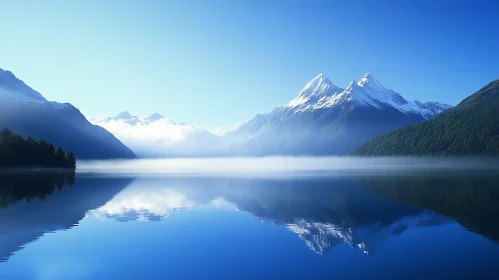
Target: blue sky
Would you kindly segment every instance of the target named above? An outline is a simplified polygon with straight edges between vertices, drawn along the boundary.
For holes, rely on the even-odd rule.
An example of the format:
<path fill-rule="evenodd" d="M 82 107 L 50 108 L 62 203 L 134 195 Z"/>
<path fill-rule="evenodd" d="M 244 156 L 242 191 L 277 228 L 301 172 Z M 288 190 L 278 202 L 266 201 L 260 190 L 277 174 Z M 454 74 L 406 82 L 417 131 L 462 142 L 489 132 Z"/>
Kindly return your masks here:
<path fill-rule="evenodd" d="M 455 104 L 490 81 L 499 77 L 499 3 L 495 1 L 289 1 L 240 0 L 96 1 L 31 1 L 0 3 L 0 67 L 11 71 L 50 100 L 72 103 L 88 116 L 113 115 L 125 110 L 138 115 L 158 112 L 174 120 L 209 128 L 248 119 L 256 113 L 287 102 L 296 96 L 305 83 L 321 72 L 335 84 L 344 88 L 351 79 L 358 79 L 366 72 L 370 72 L 384 85 L 395 90 L 408 99 L 433 100 Z"/>

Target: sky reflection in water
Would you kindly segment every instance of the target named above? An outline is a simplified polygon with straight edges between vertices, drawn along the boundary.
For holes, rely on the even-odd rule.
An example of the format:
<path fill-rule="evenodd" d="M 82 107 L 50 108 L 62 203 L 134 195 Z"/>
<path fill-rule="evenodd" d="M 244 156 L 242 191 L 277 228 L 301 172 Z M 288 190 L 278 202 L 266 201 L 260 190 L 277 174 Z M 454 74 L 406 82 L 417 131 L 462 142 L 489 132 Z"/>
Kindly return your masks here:
<path fill-rule="evenodd" d="M 274 278 L 278 276 L 299 278 L 390 279 L 490 278 L 499 277 L 495 260 L 499 259 L 499 227 L 496 222 L 499 215 L 499 174 L 494 171 L 456 171 L 446 170 L 410 174 L 322 176 L 303 170 L 308 176 L 223 176 L 150 174 L 146 176 L 79 173 L 75 176 L 62 174 L 0 175 L 0 278 L 5 279 L 108 279 L 112 278 L 129 279 L 144 278 L 151 279 L 234 278 Z"/>

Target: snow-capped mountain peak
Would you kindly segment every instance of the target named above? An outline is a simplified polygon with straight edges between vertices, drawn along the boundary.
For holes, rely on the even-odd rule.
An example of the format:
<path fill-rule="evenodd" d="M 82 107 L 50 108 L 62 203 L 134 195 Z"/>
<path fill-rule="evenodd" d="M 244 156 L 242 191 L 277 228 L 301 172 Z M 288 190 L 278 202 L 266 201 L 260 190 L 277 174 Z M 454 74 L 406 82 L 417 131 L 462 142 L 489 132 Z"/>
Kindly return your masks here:
<path fill-rule="evenodd" d="M 397 93 L 384 87 L 371 73 L 367 73 L 358 81 L 352 80 L 345 89 L 340 88 L 332 84 L 330 80 L 326 78 L 321 74 L 317 76 L 305 85 L 305 86 L 296 98 L 287 103 L 286 107 L 291 109 L 295 108 L 299 111 L 315 110 L 329 108 L 348 103 L 360 106 L 366 106 L 380 109 L 388 107 L 393 107 L 402 112 L 407 113 L 411 112 L 420 113 L 420 108 L 413 102 L 409 102 Z"/>
<path fill-rule="evenodd" d="M 291 108 L 298 107 L 305 104 L 315 104 L 320 100 L 334 94 L 342 91 L 342 89 L 334 85 L 329 79 L 324 77 L 323 74 L 319 74 L 309 82 L 305 86 L 300 92 L 297 97 L 292 100 L 285 105 Z"/>
<path fill-rule="evenodd" d="M 332 84 L 330 80 L 321 75 L 317 76 L 305 85 L 296 97 L 283 106 L 264 114 L 258 114 L 232 132 L 223 135 L 228 143 L 232 142 L 231 151 L 239 149 L 242 154 L 270 155 L 275 154 L 312 155 L 343 154 L 348 152 L 355 147 L 374 137 L 402 127 L 429 119 L 452 106 L 429 102 L 427 103 L 406 100 L 399 94 L 392 90 L 385 87 L 370 73 L 366 73 L 358 80 L 352 80 L 344 90 Z"/>
<path fill-rule="evenodd" d="M 385 88 L 372 74 L 368 72 L 357 82 L 353 79 L 344 90 L 334 85 L 326 78 L 321 74 L 317 76 L 308 83 L 296 98 L 287 103 L 286 108 L 296 110 L 296 112 L 313 111 L 351 104 L 355 106 L 370 107 L 381 109 L 393 108 L 405 114 L 420 114 L 424 119 L 428 119 L 441 112 L 451 107 L 450 105 L 431 102 L 427 103 L 416 101 L 409 101 L 403 98 L 401 95 L 390 89 Z"/>
<path fill-rule="evenodd" d="M 294 113 L 313 111 L 351 104 L 355 106 L 370 107 L 381 109 L 393 108 L 405 114 L 420 114 L 424 119 L 428 119 L 441 112 L 451 107 L 450 105 L 434 103 L 426 103 L 406 100 L 401 95 L 390 89 L 385 88 L 372 74 L 368 72 L 358 81 L 352 80 L 345 89 L 336 86 L 327 78 L 320 74 L 307 83 L 297 96 L 286 104 L 285 109 L 294 111 Z"/>
<path fill-rule="evenodd" d="M 368 86 L 378 88 L 381 90 L 385 89 L 384 88 L 379 82 L 380 81 L 376 80 L 372 74 L 368 72 L 361 78 L 357 84 L 361 87 Z"/>
<path fill-rule="evenodd" d="M 330 83 L 329 79 L 325 78 L 322 73 L 321 73 L 308 82 L 303 89 L 300 94 L 306 95 L 310 95 L 312 93 L 320 86 L 324 84 Z"/>
<path fill-rule="evenodd" d="M 344 92 L 348 93 L 352 93 L 353 90 L 359 87 L 358 83 L 355 80 L 351 80 L 348 85 L 345 89 Z"/>
<path fill-rule="evenodd" d="M 162 120 L 164 120 L 171 124 L 176 124 L 158 113 L 155 113 L 148 116 L 141 117 L 132 115 L 127 111 L 124 111 L 113 117 L 106 116 L 102 117 L 89 117 L 89 120 L 93 123 L 100 123 L 113 121 L 126 123 L 130 125 L 147 124 Z"/>
<path fill-rule="evenodd" d="M 392 90 L 387 89 L 377 80 L 374 77 L 371 73 L 366 73 L 359 81 L 357 84 L 359 88 L 355 93 L 354 100 L 361 104 L 371 106 L 377 108 L 389 107 L 393 107 L 405 113 L 410 112 L 417 112 L 419 111 L 417 107 L 414 103 L 411 104 L 400 95 Z"/>

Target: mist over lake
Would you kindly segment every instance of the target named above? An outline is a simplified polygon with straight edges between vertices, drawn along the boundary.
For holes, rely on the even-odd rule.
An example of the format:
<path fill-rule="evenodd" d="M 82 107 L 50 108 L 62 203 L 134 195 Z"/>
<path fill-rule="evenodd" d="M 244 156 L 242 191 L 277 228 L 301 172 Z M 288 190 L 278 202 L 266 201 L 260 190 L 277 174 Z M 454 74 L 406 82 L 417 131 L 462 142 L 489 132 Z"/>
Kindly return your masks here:
<path fill-rule="evenodd" d="M 187 174 L 198 173 L 206 175 L 225 175 L 248 174 L 255 176 L 282 172 L 287 173 L 300 172 L 304 174 L 311 171 L 320 171 L 323 175 L 330 174 L 338 175 L 352 173 L 360 174 L 365 173 L 373 174 L 380 173 L 403 172 L 403 173 L 445 170 L 450 171 L 462 170 L 466 171 L 475 170 L 499 170 L 499 159 L 474 157 L 348 157 L 228 157 L 224 158 L 175 158 L 153 159 L 117 160 L 89 161 L 78 161 L 77 173 L 105 173 L 170 174 Z"/>

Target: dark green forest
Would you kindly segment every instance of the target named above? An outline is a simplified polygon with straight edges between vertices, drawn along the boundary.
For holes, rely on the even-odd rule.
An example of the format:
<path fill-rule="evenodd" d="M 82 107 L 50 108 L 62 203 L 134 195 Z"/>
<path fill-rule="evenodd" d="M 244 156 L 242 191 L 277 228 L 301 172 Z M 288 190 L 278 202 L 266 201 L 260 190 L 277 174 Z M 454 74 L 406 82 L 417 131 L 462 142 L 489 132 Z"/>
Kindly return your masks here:
<path fill-rule="evenodd" d="M 351 152 L 352 155 L 367 156 L 468 156 L 499 156 L 499 80 L 495 80 L 472 95 L 468 97 L 455 107 L 440 114 L 431 120 L 406 127 L 377 137 L 365 143 Z"/>
<path fill-rule="evenodd" d="M 36 141 L 30 137 L 24 138 L 11 132 L 10 130 L 5 128 L 0 131 L 0 168 L 25 167 L 63 168 L 76 168 L 76 160 L 74 154 L 70 152 L 65 153 L 61 147 L 57 149 L 51 144 L 42 139 L 40 141 Z"/>

